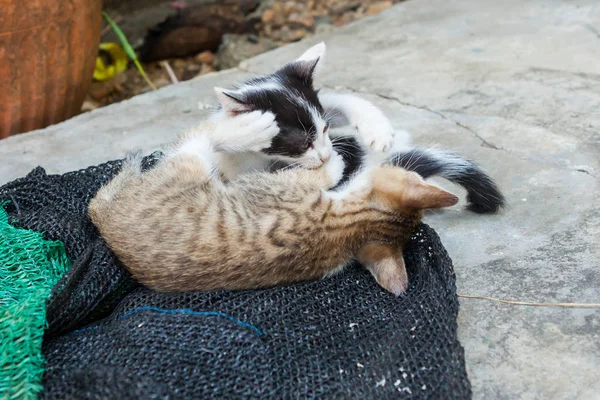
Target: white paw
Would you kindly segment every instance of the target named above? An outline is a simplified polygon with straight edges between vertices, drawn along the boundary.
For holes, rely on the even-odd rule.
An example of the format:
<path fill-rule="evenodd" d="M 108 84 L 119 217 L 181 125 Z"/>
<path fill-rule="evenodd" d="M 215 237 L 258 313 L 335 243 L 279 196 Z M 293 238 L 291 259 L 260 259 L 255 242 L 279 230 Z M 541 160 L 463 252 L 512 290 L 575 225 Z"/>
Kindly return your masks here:
<path fill-rule="evenodd" d="M 325 170 L 332 182 L 332 186 L 334 186 L 342 179 L 344 170 L 345 168 L 345 164 L 342 156 L 335 151 L 332 151 L 332 154 L 330 158 L 324 165 Z"/>
<path fill-rule="evenodd" d="M 389 119 L 378 110 L 361 115 L 361 117 L 354 121 L 354 125 L 365 144 L 374 151 L 384 153 L 388 152 L 392 147 L 394 140 L 394 129 Z"/>
<path fill-rule="evenodd" d="M 270 147 L 273 139 L 280 131 L 275 120 L 274 114 L 270 112 L 254 111 L 247 113 L 240 114 L 226 120 L 226 123 L 221 126 L 221 130 L 227 129 L 229 132 L 223 132 L 223 137 L 230 137 L 233 141 L 232 145 L 241 147 L 245 150 L 254 151 L 259 151 Z"/>
<path fill-rule="evenodd" d="M 250 148 L 250 150 L 259 151 L 270 147 L 274 138 L 279 134 L 280 130 L 275 120 L 274 114 L 270 112 L 266 112 L 261 115 L 250 127 L 254 135 L 253 144 Z"/>
<path fill-rule="evenodd" d="M 395 129 L 394 134 L 393 143 L 390 151 L 394 153 L 407 150 L 412 147 L 411 142 L 411 137 L 412 137 L 411 133 L 403 129 Z"/>

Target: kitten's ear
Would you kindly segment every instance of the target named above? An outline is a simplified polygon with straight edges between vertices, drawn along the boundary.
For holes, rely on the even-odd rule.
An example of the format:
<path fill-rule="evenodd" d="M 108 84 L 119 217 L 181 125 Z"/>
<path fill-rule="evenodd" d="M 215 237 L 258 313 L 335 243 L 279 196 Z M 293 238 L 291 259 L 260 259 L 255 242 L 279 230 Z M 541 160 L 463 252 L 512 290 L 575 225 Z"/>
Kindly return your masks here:
<path fill-rule="evenodd" d="M 314 63 L 319 62 L 321 65 L 324 59 L 326 50 L 326 46 L 324 42 L 320 42 L 307 50 L 298 58 L 294 62 L 310 62 Z"/>
<path fill-rule="evenodd" d="M 457 196 L 426 181 L 419 175 L 414 172 L 409 172 L 400 168 L 388 166 L 375 168 L 371 176 L 375 196 L 380 202 L 393 209 L 398 209 L 409 208 L 417 210 L 446 207 L 454 205 L 459 201 Z"/>
<path fill-rule="evenodd" d="M 301 56 L 291 63 L 289 65 L 294 73 L 303 81 L 312 83 L 313 78 L 315 75 L 321 68 L 324 63 L 326 48 L 324 41 L 319 43 L 320 44 L 315 45 L 304 52 Z"/>
<path fill-rule="evenodd" d="M 244 97 L 241 93 L 234 91 L 225 89 L 218 87 L 214 87 L 215 92 L 218 100 L 222 107 L 226 112 L 234 114 L 252 111 L 251 105 L 246 102 Z"/>
<path fill-rule="evenodd" d="M 423 180 L 419 183 L 413 184 L 408 188 L 405 199 L 408 206 L 418 209 L 431 209 L 447 207 L 455 205 L 459 200 L 457 196 L 449 192 Z"/>

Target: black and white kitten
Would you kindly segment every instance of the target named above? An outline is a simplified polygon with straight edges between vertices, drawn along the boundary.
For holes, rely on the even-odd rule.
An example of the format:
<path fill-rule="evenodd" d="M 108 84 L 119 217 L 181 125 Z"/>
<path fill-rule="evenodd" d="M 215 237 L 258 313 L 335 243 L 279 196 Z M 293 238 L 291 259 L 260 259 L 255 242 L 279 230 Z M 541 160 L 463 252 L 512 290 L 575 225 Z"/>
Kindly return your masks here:
<path fill-rule="evenodd" d="M 496 213 L 505 203 L 503 196 L 491 178 L 472 162 L 454 153 L 433 148 L 410 147 L 410 135 L 404 131 L 394 131 L 391 123 L 381 110 L 369 102 L 352 94 L 318 91 L 313 88 L 313 78 L 316 72 L 323 64 L 325 52 L 325 43 L 319 43 L 308 50 L 300 57 L 271 74 L 251 79 L 232 89 L 214 88 L 221 107 L 211 118 L 220 127 L 218 135 L 224 139 L 221 146 L 218 139 L 214 146 L 219 153 L 219 170 L 228 180 L 241 173 L 259 169 L 263 170 L 284 165 L 306 168 L 318 168 L 329 159 L 334 151 L 341 154 L 346 164 L 344 172 L 346 179 L 367 163 L 389 163 L 418 173 L 424 177 L 439 176 L 462 186 L 467 190 L 470 210 L 480 213 Z M 332 128 L 347 126 L 355 127 L 355 132 L 341 131 Z M 228 140 L 233 135 L 237 140 Z"/>

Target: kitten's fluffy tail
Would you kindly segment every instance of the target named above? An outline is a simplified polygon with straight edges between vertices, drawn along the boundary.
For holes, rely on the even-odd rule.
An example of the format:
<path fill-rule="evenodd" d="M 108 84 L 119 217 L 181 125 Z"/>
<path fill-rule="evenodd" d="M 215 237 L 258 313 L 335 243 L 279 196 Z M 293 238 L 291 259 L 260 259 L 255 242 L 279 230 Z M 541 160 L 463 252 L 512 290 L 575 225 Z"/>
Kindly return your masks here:
<path fill-rule="evenodd" d="M 115 197 L 121 190 L 125 186 L 134 178 L 140 175 L 142 170 L 142 163 L 143 157 L 141 151 L 137 151 L 128 154 L 124 162 L 120 171 L 113 179 L 103 186 L 99 190 L 89 204 L 88 213 L 93 222 L 97 223 L 106 213 L 110 213 L 110 208 Z"/>
<path fill-rule="evenodd" d="M 505 206 L 505 199 L 495 182 L 473 162 L 454 153 L 434 148 L 420 148 L 416 147 L 396 153 L 388 158 L 388 163 L 416 172 L 424 178 L 439 176 L 459 185 L 466 189 L 467 193 L 468 209 L 477 213 L 495 213 Z"/>

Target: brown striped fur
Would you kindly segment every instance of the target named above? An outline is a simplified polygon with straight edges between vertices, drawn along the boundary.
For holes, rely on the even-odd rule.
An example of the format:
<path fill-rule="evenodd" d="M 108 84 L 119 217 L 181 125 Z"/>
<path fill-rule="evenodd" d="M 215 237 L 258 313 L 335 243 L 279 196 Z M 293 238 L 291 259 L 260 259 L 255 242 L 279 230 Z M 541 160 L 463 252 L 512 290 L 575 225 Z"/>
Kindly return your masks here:
<path fill-rule="evenodd" d="M 141 173 L 138 159 L 130 159 L 116 177 L 99 191 L 90 204 L 89 215 L 111 248 L 138 281 L 157 291 L 183 291 L 256 288 L 321 278 L 335 272 L 356 257 L 369 269 L 384 288 L 398 295 L 406 289 L 407 280 L 401 248 L 422 218 L 422 209 L 453 205 L 458 200 L 455 196 L 424 181 L 416 174 L 389 165 L 365 170 L 339 191 L 328 191 L 341 177 L 331 163 L 342 162 L 337 155 L 322 167 L 314 170 L 290 169 L 273 173 L 261 172 L 244 174 L 229 182 L 223 182 L 214 171 L 212 147 L 204 140 L 201 129 L 193 135 L 186 136 L 175 144 L 172 151 L 151 170 Z"/>

